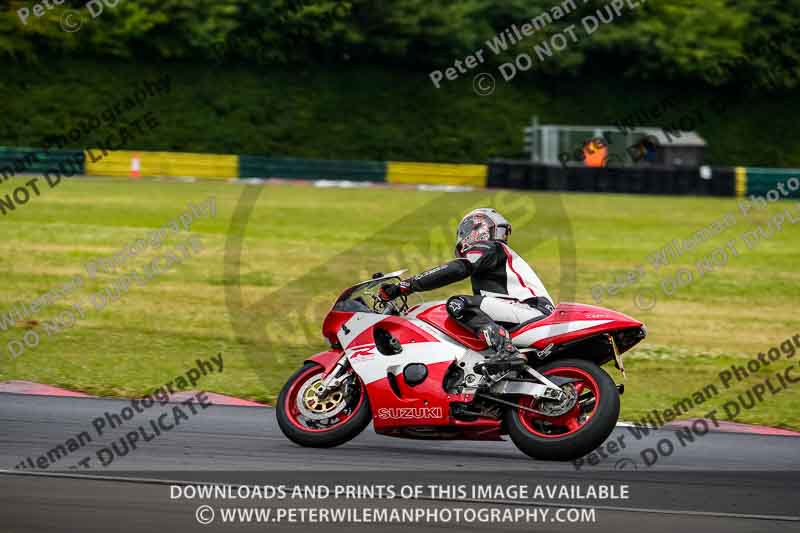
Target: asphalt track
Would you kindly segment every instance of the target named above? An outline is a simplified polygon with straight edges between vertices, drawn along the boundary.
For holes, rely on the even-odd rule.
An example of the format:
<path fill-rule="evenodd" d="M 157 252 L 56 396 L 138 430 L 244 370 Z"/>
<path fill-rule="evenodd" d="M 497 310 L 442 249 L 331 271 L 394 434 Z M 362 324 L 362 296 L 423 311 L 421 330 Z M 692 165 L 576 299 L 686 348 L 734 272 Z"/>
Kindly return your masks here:
<path fill-rule="evenodd" d="M 125 433 L 170 410 L 171 406 L 153 407 L 113 431 L 97 436 L 91 421 L 105 412 L 117 412 L 129 402 L 121 400 L 38 397 L 0 393 L 0 468 L 8 469 L 0 473 L 0 531 L 18 532 L 37 531 L 222 531 L 241 529 L 354 531 L 368 529 L 434 531 L 564 530 L 675 532 L 676 528 L 705 531 L 800 531 L 800 438 L 708 432 L 682 444 L 674 430 L 660 430 L 638 439 L 629 428 L 619 427 L 608 441 L 625 442 L 625 448 L 598 458 L 597 464 L 550 463 L 530 460 L 508 442 L 421 441 L 380 437 L 368 429 L 354 441 L 333 450 L 302 449 L 283 438 L 271 408 L 211 406 L 103 468 L 95 459 L 91 469 L 68 470 L 68 466 L 106 446 Z M 205 501 L 194 499 L 171 499 L 171 484 L 178 482 L 230 483 L 235 485 L 324 484 L 509 485 L 513 484 L 628 485 L 630 497 L 623 500 L 575 500 L 488 498 L 465 500 L 445 495 L 425 500 L 369 499 L 282 502 L 273 500 Z M 365 524 L 254 523 L 198 525 L 194 510 L 206 502 L 213 506 L 308 507 L 423 507 L 427 509 L 482 507 L 551 509 L 559 506 L 596 509 L 594 523 L 487 523 Z M 41 471 L 15 469 L 27 456 L 35 459 L 83 430 L 91 434 L 93 441 Z M 641 452 L 666 439 L 674 445 L 674 452 L 647 467 Z"/>

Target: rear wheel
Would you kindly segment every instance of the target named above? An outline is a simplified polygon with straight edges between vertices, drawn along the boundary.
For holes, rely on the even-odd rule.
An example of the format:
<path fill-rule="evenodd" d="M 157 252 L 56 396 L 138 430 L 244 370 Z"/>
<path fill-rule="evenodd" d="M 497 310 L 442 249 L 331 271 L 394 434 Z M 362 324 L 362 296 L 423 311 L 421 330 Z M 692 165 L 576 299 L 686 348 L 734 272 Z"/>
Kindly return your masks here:
<path fill-rule="evenodd" d="M 278 424 L 285 436 L 297 444 L 310 447 L 334 447 L 349 441 L 363 431 L 371 421 L 371 412 L 365 389 L 359 378 L 354 374 L 340 387 L 319 399 L 316 393 L 321 386 L 325 371 L 319 364 L 309 363 L 292 375 L 280 393 L 276 407 Z"/>
<path fill-rule="evenodd" d="M 520 450 L 532 457 L 545 460 L 571 460 L 585 455 L 597 448 L 605 441 L 614 429 L 619 416 L 620 404 L 619 392 L 610 376 L 599 366 L 589 361 L 577 359 L 567 359 L 554 361 L 536 369 L 547 377 L 557 376 L 572 379 L 571 383 L 563 385 L 562 389 L 567 395 L 567 399 L 560 402 L 549 400 L 535 399 L 529 396 L 520 396 L 517 401 L 519 406 L 535 409 L 541 413 L 534 413 L 518 408 L 509 408 L 504 415 L 510 438 Z"/>

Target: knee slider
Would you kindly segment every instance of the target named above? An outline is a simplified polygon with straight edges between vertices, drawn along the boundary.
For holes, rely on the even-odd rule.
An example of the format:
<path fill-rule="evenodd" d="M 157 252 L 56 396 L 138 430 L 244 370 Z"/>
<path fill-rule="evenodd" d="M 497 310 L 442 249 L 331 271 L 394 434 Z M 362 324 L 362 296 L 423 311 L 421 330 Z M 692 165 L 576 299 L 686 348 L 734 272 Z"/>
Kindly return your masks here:
<path fill-rule="evenodd" d="M 462 319 L 464 315 L 464 310 L 466 309 L 467 303 L 466 299 L 461 296 L 455 296 L 448 299 L 446 306 L 448 314 L 453 318 L 457 320 Z"/>

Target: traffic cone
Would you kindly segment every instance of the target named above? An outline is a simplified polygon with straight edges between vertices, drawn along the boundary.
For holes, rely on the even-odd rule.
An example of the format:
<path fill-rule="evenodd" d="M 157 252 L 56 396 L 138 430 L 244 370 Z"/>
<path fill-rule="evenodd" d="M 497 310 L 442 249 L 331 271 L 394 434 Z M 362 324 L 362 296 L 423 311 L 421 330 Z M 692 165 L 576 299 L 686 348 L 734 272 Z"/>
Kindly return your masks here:
<path fill-rule="evenodd" d="M 136 153 L 133 157 L 131 161 L 131 168 L 130 175 L 131 179 L 139 179 L 141 176 L 141 169 L 140 154 Z"/>

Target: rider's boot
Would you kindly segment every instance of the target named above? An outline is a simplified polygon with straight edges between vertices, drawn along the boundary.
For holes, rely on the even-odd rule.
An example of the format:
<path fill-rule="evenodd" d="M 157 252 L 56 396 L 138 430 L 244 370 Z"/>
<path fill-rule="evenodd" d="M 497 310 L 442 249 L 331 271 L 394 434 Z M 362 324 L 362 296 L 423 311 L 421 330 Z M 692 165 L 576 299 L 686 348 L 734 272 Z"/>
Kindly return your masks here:
<path fill-rule="evenodd" d="M 485 357 L 485 364 L 488 366 L 512 366 L 523 365 L 527 363 L 527 358 L 519 352 L 512 342 L 511 337 L 506 329 L 496 324 L 493 324 L 482 329 L 481 333 L 489 346 L 495 350 L 495 354 Z"/>

